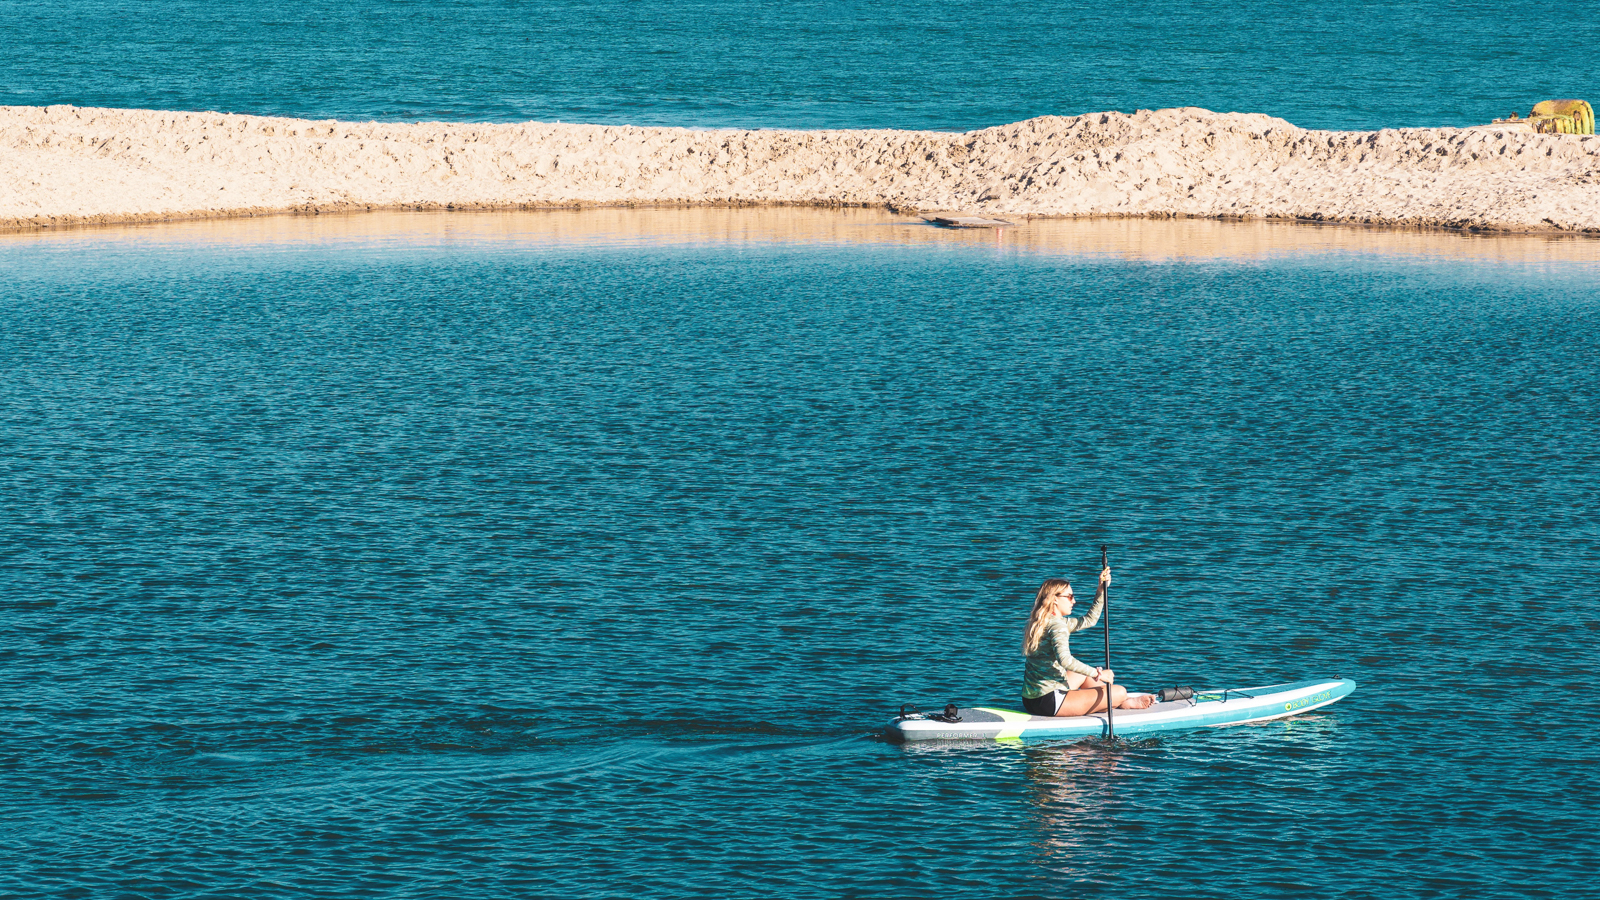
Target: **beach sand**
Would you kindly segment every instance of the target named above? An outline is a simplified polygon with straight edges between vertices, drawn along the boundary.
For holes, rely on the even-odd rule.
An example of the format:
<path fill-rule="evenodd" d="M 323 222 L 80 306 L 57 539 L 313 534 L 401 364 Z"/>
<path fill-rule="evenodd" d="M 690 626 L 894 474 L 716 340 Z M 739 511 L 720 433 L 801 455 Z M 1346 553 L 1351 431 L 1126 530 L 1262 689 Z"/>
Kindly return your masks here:
<path fill-rule="evenodd" d="M 1274 219 L 1505 231 L 1600 232 L 1600 137 L 1538 134 L 1496 127 L 1399 129 L 1370 132 L 1312 131 L 1260 114 L 1216 113 L 1194 108 L 1042 118 L 972 132 L 719 130 L 531 123 L 495 124 L 341 122 L 219 114 L 55 107 L 0 107 L 0 227 L 25 228 L 248 215 L 288 211 L 323 212 L 374 209 L 470 209 L 581 206 L 755 205 L 866 206 L 901 211 L 962 211 L 1005 217 L 1176 217 Z"/>

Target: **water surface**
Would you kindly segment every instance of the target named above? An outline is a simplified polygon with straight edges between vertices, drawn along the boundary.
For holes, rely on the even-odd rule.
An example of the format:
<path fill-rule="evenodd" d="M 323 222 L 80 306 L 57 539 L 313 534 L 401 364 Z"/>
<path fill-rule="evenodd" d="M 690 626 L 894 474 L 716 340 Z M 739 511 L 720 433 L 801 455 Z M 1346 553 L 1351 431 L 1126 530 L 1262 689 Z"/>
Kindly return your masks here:
<path fill-rule="evenodd" d="M 0 245 L 0 607 L 6 620 L 0 894 L 104 897 L 655 896 L 984 893 L 1024 896 L 1408 897 L 1581 895 L 1592 881 L 1594 582 L 1600 558 L 1595 263 L 1588 243 L 1217 223 L 1046 223 L 1001 237 L 934 231 L 881 213 L 685 211 L 419 216 L 382 220 L 319 217 L 10 235 Z M 1035 585 L 1051 574 L 1090 584 L 1101 542 L 1113 548 L 1117 668 L 1132 685 L 1238 685 L 1342 674 L 1362 685 L 1346 702 L 1284 723 L 1175 736 L 1120 751 L 1060 743 L 900 748 L 875 736 L 898 704 L 1015 703 L 1020 627 Z"/>
<path fill-rule="evenodd" d="M 886 0 L 868 5 L 831 0 L 647 0 L 470 0 L 445 5 L 417 0 L 308 0 L 290 5 L 256 0 L 68 0 L 50 4 L 0 0 L 0 104 L 65 104 L 384 120 L 546 121 L 711 127 L 974 129 L 1041 115 L 1181 106 L 1272 114 L 1304 127 L 1351 129 L 1484 123 L 1552 97 L 1597 97 L 1594 47 L 1600 44 L 1600 5 L 1588 0 L 1552 7 L 1528 0 L 1397 3 L 1362 0 L 1308 5 L 1280 0 L 1039 4 L 1005 0 Z"/>

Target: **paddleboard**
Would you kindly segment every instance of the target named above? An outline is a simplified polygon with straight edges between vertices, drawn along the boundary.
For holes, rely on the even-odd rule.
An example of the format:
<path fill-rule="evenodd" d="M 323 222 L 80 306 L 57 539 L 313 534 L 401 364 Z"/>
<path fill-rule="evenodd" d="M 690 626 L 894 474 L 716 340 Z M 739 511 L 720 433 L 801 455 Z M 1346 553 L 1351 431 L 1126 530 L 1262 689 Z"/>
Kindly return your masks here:
<path fill-rule="evenodd" d="M 1197 691 L 1192 699 L 1157 702 L 1143 710 L 1113 710 L 1113 725 L 1117 736 L 1140 736 L 1161 732 L 1253 723 L 1302 714 L 1331 704 L 1352 693 L 1356 686 L 1351 679 L 1328 679 L 1255 687 Z M 887 726 L 889 737 L 904 741 L 953 740 L 1055 739 L 1103 736 L 1106 732 L 1105 713 L 1075 717 L 1045 717 L 1008 709 L 980 707 L 958 709 L 959 723 L 928 717 L 898 717 Z"/>

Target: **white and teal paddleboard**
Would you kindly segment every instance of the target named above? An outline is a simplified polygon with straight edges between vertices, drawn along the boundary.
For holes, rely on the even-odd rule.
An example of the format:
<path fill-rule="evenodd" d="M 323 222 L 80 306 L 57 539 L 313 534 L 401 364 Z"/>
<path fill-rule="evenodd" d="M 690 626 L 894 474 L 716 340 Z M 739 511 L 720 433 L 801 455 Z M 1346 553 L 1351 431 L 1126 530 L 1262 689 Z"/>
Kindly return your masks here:
<path fill-rule="evenodd" d="M 1156 703 L 1143 710 L 1114 710 L 1112 723 L 1118 736 L 1140 736 L 1158 732 L 1253 723 L 1302 714 L 1331 704 L 1350 694 L 1357 686 L 1351 679 L 1328 679 L 1257 687 L 1196 691 L 1194 698 Z M 1033 716 L 1025 712 L 996 708 L 961 708 L 957 712 L 960 722 L 920 716 L 898 717 L 887 726 L 890 737 L 905 741 L 1103 737 L 1107 731 L 1105 713 L 1074 717 Z"/>

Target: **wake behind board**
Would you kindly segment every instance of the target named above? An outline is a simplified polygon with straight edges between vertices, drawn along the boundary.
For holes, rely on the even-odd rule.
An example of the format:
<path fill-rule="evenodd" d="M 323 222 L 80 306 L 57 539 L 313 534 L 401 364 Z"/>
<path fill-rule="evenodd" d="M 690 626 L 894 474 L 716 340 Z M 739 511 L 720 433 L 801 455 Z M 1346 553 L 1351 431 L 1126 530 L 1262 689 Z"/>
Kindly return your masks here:
<path fill-rule="evenodd" d="M 1251 723 L 1297 715 L 1326 706 L 1352 693 L 1356 685 L 1351 679 L 1326 679 L 1257 687 L 1198 691 L 1192 699 L 1158 702 L 1143 710 L 1121 709 L 1113 711 L 1113 726 L 1117 735 L 1145 735 L 1160 732 Z M 897 718 L 887 726 L 889 737 L 904 741 L 1040 738 L 1075 738 L 1105 735 L 1106 725 L 1104 713 L 1077 717 L 1046 717 L 1000 708 L 963 708 L 958 711 L 959 723 L 920 717 Z"/>

